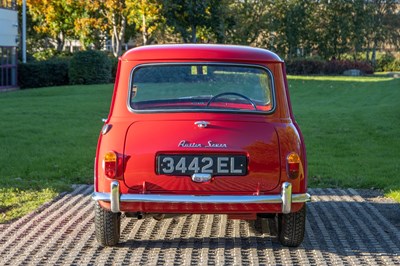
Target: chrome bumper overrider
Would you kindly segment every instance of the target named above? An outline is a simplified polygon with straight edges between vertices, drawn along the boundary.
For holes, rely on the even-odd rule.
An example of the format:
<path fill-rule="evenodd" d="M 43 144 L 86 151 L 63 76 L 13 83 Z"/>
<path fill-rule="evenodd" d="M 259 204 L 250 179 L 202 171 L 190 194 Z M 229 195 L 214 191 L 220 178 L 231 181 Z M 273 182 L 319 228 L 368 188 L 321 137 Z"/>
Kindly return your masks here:
<path fill-rule="evenodd" d="M 283 182 L 281 193 L 280 195 L 231 195 L 211 195 L 207 196 L 199 195 L 177 195 L 169 194 L 171 195 L 157 194 L 120 194 L 118 181 L 113 181 L 111 184 L 111 193 L 94 192 L 92 198 L 96 201 L 105 201 L 111 203 L 111 211 L 115 213 L 120 212 L 120 202 L 136 202 L 159 203 L 185 203 L 204 204 L 208 203 L 215 204 L 226 204 L 233 203 L 240 204 L 257 203 L 261 204 L 268 203 L 273 204 L 282 203 L 282 213 L 290 213 L 292 203 L 302 203 L 310 201 L 311 197 L 308 193 L 300 194 L 292 194 L 292 185 L 288 182 Z"/>

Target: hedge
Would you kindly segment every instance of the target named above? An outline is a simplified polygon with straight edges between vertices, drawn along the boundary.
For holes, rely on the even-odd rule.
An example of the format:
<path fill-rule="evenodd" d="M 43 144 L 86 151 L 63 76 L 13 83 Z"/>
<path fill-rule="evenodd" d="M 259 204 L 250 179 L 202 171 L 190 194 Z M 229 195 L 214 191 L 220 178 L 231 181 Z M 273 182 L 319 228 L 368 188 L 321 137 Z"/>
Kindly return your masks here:
<path fill-rule="evenodd" d="M 387 64 L 383 70 L 386 71 L 400 71 L 400 58 L 398 58 Z"/>
<path fill-rule="evenodd" d="M 27 88 L 31 88 L 51 86 L 68 85 L 69 83 L 68 73 L 69 65 L 68 59 L 52 59 L 54 60 L 32 62 L 23 64 L 19 64 L 18 69 L 18 82 L 21 89 Z"/>
<path fill-rule="evenodd" d="M 111 59 L 110 57 L 111 65 L 111 80 L 109 81 L 113 82 L 115 81 L 116 73 L 117 73 L 118 63 L 119 62 L 118 58 L 112 57 Z"/>
<path fill-rule="evenodd" d="M 323 70 L 325 62 L 324 61 L 314 60 L 310 60 L 302 59 L 304 60 L 297 59 L 299 60 L 290 60 L 286 61 L 286 70 L 288 74 L 297 75 L 318 74 L 323 74 Z"/>
<path fill-rule="evenodd" d="M 113 82 L 114 80 L 118 59 L 109 59 L 106 53 L 98 51 L 89 50 L 75 53 L 72 57 L 61 56 L 44 61 L 34 61 L 18 65 L 18 82 L 21 89 L 74 84 L 96 84 Z"/>
<path fill-rule="evenodd" d="M 18 65 L 18 79 L 19 85 L 22 89 L 29 88 L 75 84 L 92 84 L 113 82 L 115 77 L 118 59 L 114 58 L 109 58 L 106 53 L 92 50 L 76 52 L 72 58 L 68 57 L 46 60 L 48 61 L 37 61 Z M 287 74 L 298 75 L 342 75 L 344 71 L 352 69 L 358 69 L 364 74 L 372 74 L 374 70 L 370 63 L 363 61 L 337 60 L 326 61 L 305 59 L 287 60 L 286 63 Z M 385 58 L 384 71 L 400 71 L 400 59 Z"/>
<path fill-rule="evenodd" d="M 69 74 L 70 84 L 97 84 L 106 83 L 110 82 L 111 76 L 111 64 L 110 60 L 107 55 L 103 52 L 92 50 L 88 50 L 86 51 L 82 51 L 75 53 L 70 62 Z"/>
<path fill-rule="evenodd" d="M 337 60 L 326 61 L 312 60 L 308 60 L 304 59 L 302 60 L 290 60 L 286 62 L 286 68 L 288 74 L 297 75 L 317 75 L 321 74 L 336 75 L 342 75 L 344 71 L 352 69 L 356 69 L 360 70 L 364 74 L 373 74 L 374 70 L 370 63 L 363 61 Z"/>

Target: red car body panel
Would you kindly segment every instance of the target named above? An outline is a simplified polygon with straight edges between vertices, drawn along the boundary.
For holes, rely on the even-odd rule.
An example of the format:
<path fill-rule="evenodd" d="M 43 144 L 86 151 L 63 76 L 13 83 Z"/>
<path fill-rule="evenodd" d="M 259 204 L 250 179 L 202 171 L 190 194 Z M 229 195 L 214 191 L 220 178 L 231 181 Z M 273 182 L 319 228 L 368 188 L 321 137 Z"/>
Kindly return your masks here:
<path fill-rule="evenodd" d="M 112 128 L 105 134 L 100 134 L 95 161 L 95 192 L 110 193 L 110 183 L 118 179 L 120 194 L 136 194 L 225 195 L 269 195 L 281 193 L 281 184 L 287 181 L 291 183 L 293 193 L 307 193 L 307 163 L 303 138 L 292 113 L 289 96 L 284 63 L 277 55 L 266 50 L 239 46 L 209 45 L 162 45 L 136 48 L 125 53 L 119 60 L 117 75 L 109 115 L 105 124 Z M 133 70 L 138 66 L 147 64 L 188 63 L 211 63 L 255 65 L 267 68 L 272 73 L 275 96 L 275 108 L 272 112 L 261 114 L 222 112 L 158 112 L 142 113 L 131 110 L 128 105 L 130 82 Z M 245 155 L 248 161 L 246 176 L 213 176 L 211 182 L 201 183 L 193 182 L 190 176 L 175 176 L 158 174 L 156 170 L 156 159 L 158 154 L 194 154 Z M 280 213 L 282 204 L 204 204 L 125 202 L 120 205 L 121 211 L 132 212 L 179 213 Z M 105 176 L 102 160 L 108 151 L 115 151 L 118 156 L 117 178 L 111 179 Z M 301 158 L 301 175 L 295 179 L 289 179 L 286 161 L 290 152 L 296 152 Z M 197 121 L 209 121 L 210 127 L 200 128 L 193 124 Z M 182 142 L 200 144 L 201 147 L 183 147 L 178 145 Z M 292 212 L 299 210 L 305 203 L 293 203 Z M 209 142 L 216 144 L 225 144 L 224 148 L 206 147 Z M 110 203 L 102 201 L 101 206 L 110 210 Z M 264 110 L 269 112 L 269 106 Z"/>
<path fill-rule="evenodd" d="M 220 193 L 224 194 L 239 193 L 253 193 L 258 189 L 262 191 L 272 190 L 279 184 L 280 176 L 280 164 L 278 138 L 273 125 L 263 122 L 250 122 L 244 117 L 240 121 L 236 115 L 236 121 L 229 121 L 220 115 L 210 114 L 201 114 L 195 119 L 188 117 L 184 120 L 166 121 L 159 120 L 153 121 L 148 120 L 135 122 L 130 125 L 126 138 L 124 155 L 130 158 L 125 160 L 124 180 L 126 185 L 132 189 L 140 190 L 143 182 L 148 182 L 146 191 L 161 193 L 165 192 L 190 194 L 195 193 Z M 206 184 L 193 182 L 189 176 L 179 177 L 163 175 L 154 175 L 154 159 L 157 154 L 172 154 L 177 153 L 184 154 L 217 154 L 221 155 L 242 154 L 253 159 L 249 161 L 247 176 L 214 176 L 213 181 Z M 210 125 L 207 129 L 199 128 L 193 124 L 199 120 L 209 121 Z M 204 146 L 199 148 L 190 148 L 178 147 L 182 141 L 196 145 L 198 144 Z M 219 144 L 228 145 L 223 149 L 208 147 Z M 133 175 L 136 178 L 128 178 Z M 242 137 L 247 134 L 247 138 Z M 254 143 L 254 139 L 259 140 Z M 143 140 L 147 140 L 144 145 Z"/>
<path fill-rule="evenodd" d="M 139 211 L 145 213 L 161 213 L 184 214 L 246 214 L 269 213 L 281 213 L 281 204 L 208 204 L 197 204 L 184 203 L 186 204 L 178 203 L 154 203 L 139 202 L 135 203 L 121 203 L 121 209 L 125 212 L 130 212 L 135 213 Z M 292 212 L 296 212 L 301 209 L 304 203 L 293 203 L 292 208 Z M 110 203 L 106 202 L 101 202 L 102 208 L 110 209 Z"/>

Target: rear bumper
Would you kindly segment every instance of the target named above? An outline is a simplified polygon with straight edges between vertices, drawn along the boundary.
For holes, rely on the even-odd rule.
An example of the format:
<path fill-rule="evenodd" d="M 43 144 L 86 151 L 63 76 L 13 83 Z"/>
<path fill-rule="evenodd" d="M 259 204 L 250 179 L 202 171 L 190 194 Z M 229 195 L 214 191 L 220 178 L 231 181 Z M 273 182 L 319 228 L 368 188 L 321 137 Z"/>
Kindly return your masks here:
<path fill-rule="evenodd" d="M 281 190 L 281 194 L 271 195 L 209 195 L 205 196 L 191 195 L 177 195 L 171 194 L 167 195 L 159 194 L 124 194 L 120 195 L 119 185 L 118 181 L 113 181 L 111 184 L 111 193 L 106 193 L 94 192 L 92 196 L 93 200 L 98 201 L 110 202 L 111 210 L 112 212 L 116 213 L 120 212 L 120 204 L 125 202 L 162 203 L 205 204 L 209 203 L 216 204 L 233 204 L 237 203 L 244 204 L 252 204 L 256 203 L 261 204 L 282 204 L 282 213 L 290 213 L 292 203 L 302 203 L 311 201 L 311 197 L 308 193 L 298 194 L 292 194 L 292 185 L 288 182 L 283 182 Z"/>

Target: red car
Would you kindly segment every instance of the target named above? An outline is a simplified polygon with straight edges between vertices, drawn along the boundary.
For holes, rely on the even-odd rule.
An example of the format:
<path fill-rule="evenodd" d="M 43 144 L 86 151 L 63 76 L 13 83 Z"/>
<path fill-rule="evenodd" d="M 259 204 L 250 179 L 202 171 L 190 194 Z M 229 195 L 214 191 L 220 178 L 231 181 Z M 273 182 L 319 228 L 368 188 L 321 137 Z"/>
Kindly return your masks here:
<path fill-rule="evenodd" d="M 120 58 L 110 112 L 99 137 L 94 170 L 95 229 L 98 242 L 104 246 L 116 245 L 120 237 L 121 212 L 126 217 L 142 218 L 147 217 L 161 218 L 177 214 L 227 214 L 229 219 L 250 219 L 274 218 L 278 225 L 278 238 L 284 246 L 299 246 L 303 240 L 306 220 L 306 202 L 311 200 L 307 190 L 307 162 L 302 135 L 292 113 L 288 91 L 284 62 L 275 54 L 267 50 L 241 46 L 215 45 L 157 45 L 137 48 L 128 51 Z"/>

